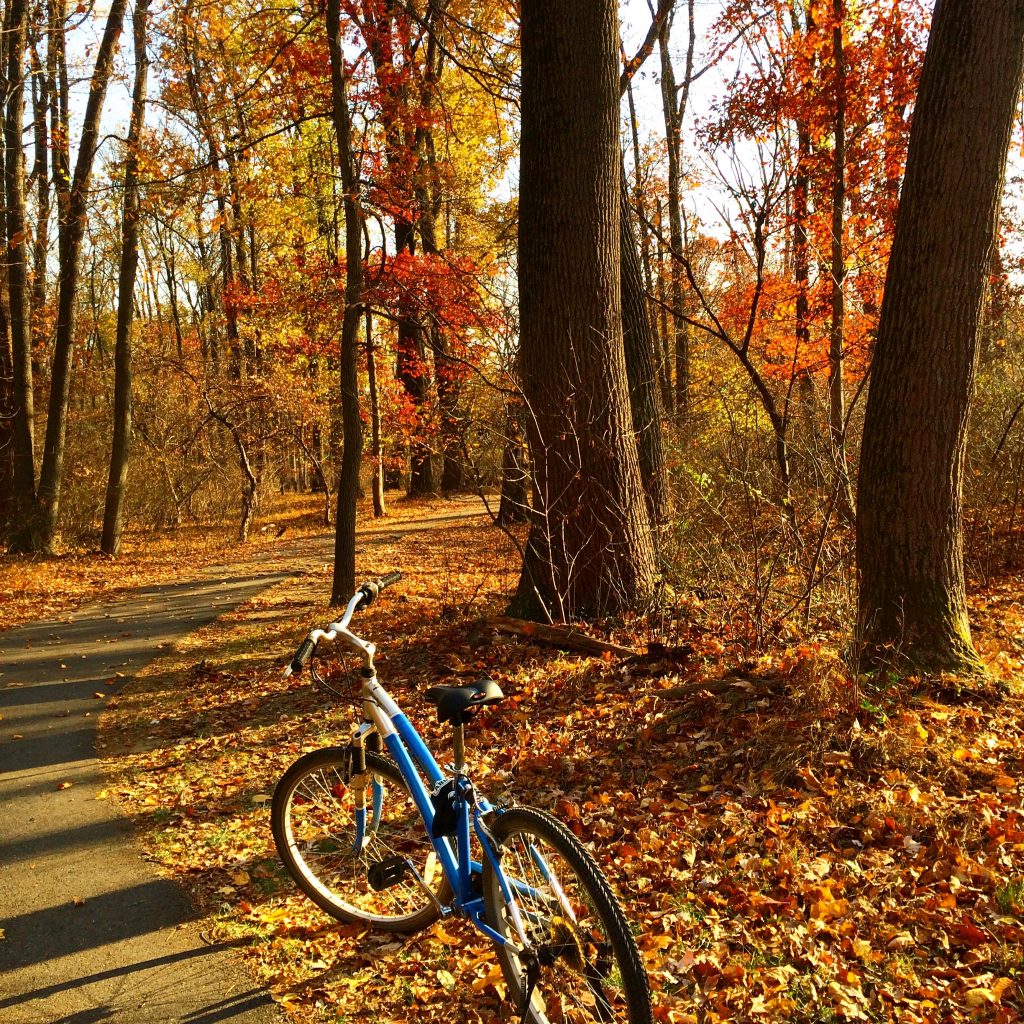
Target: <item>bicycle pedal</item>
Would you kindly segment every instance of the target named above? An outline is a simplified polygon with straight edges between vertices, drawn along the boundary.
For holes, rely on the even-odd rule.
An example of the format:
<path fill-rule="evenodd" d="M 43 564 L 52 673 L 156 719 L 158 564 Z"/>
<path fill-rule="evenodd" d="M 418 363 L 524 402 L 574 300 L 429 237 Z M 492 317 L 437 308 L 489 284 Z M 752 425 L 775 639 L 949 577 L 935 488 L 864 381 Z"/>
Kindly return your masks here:
<path fill-rule="evenodd" d="M 370 865 L 367 874 L 368 882 L 375 891 L 382 891 L 402 881 L 411 868 L 406 858 L 394 856 Z"/>

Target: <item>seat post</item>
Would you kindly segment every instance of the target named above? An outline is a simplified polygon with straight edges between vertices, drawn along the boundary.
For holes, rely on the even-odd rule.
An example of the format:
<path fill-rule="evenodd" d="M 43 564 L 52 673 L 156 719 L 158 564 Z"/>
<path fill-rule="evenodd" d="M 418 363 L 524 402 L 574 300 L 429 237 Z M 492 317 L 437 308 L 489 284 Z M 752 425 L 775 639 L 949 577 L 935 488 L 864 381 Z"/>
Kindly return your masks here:
<path fill-rule="evenodd" d="M 453 763 L 455 774 L 461 774 L 465 768 L 465 751 L 464 726 L 462 722 L 453 722 Z"/>

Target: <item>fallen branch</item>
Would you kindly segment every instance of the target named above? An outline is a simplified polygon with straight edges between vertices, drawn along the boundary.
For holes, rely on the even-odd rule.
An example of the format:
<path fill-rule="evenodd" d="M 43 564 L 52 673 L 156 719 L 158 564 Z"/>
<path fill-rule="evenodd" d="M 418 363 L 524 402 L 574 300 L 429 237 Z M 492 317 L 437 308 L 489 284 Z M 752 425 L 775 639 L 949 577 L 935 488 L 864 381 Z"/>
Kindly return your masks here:
<path fill-rule="evenodd" d="M 608 653 L 631 658 L 639 653 L 635 649 L 600 640 L 582 633 L 570 626 L 546 625 L 503 616 L 495 616 L 486 620 L 486 624 L 500 632 L 523 636 L 558 647 L 579 651 L 599 656 Z"/>
<path fill-rule="evenodd" d="M 651 691 L 650 696 L 668 699 L 679 699 L 706 692 L 719 695 L 735 689 L 750 694 L 760 691 L 772 691 L 780 689 L 785 680 L 778 678 L 726 676 L 718 679 L 702 681 L 680 685 L 662 690 Z"/>

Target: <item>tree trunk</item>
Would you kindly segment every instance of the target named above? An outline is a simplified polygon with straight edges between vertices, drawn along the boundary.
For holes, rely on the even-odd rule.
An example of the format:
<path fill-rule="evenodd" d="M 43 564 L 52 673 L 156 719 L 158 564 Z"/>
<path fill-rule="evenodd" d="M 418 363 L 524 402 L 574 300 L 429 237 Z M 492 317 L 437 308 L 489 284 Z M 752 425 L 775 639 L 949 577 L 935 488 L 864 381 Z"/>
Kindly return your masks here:
<path fill-rule="evenodd" d="M 42 520 L 41 547 L 48 550 L 53 546 L 56 533 L 63 471 L 71 366 L 75 327 L 75 302 L 77 298 L 81 243 L 84 236 L 89 203 L 89 188 L 99 137 L 100 120 L 124 15 L 126 0 L 112 0 L 92 76 L 79 147 L 67 208 L 68 219 L 60 238 L 58 306 L 51 379 L 51 387 L 38 498 Z"/>
<path fill-rule="evenodd" d="M 677 85 L 670 49 L 671 17 L 665 22 L 658 38 L 661 67 L 661 91 L 668 157 L 668 212 L 671 249 L 677 254 L 684 253 L 681 200 L 682 177 L 681 158 L 681 127 L 687 101 L 692 69 L 696 34 L 695 25 L 694 0 L 687 1 L 689 31 L 687 57 L 682 90 Z M 675 374 L 674 410 L 677 423 L 684 424 L 689 416 L 690 357 L 689 327 L 685 317 L 684 270 L 677 258 L 670 262 L 670 301 L 672 308 Z"/>
<path fill-rule="evenodd" d="M 404 309 L 398 324 L 396 351 L 396 377 L 411 400 L 416 411 L 418 430 L 424 426 L 426 407 L 430 392 L 431 377 L 424 338 L 423 327 L 413 310 Z M 436 489 L 433 471 L 431 445 L 422 437 L 414 436 L 410 443 L 410 470 L 408 492 L 409 496 L 420 496 L 434 493 Z M 415 233 L 413 224 L 399 220 L 394 227 L 397 253 L 405 251 L 413 254 L 415 247 Z"/>
<path fill-rule="evenodd" d="M 852 490 L 846 456 L 846 421 L 844 385 L 845 303 L 844 287 L 846 278 L 844 241 L 846 191 L 846 109 L 847 103 L 846 66 L 843 39 L 845 16 L 845 0 L 833 0 L 833 72 L 835 76 L 835 106 L 831 237 L 832 313 L 829 354 L 829 412 L 831 445 L 835 480 L 836 507 L 843 521 L 849 526 L 854 522 Z"/>
<path fill-rule="evenodd" d="M 359 324 L 362 312 L 362 211 L 359 201 L 359 184 L 352 149 L 352 134 L 348 95 L 348 84 L 340 22 L 340 0 L 328 0 L 326 12 L 327 32 L 331 66 L 332 100 L 332 119 L 337 141 L 344 200 L 346 285 L 339 363 L 340 391 L 342 408 L 343 452 L 338 489 L 332 603 L 338 604 L 348 601 L 355 589 L 355 534 L 362 442 L 362 429 L 359 407 L 357 360 Z"/>
<path fill-rule="evenodd" d="M 30 316 L 24 156 L 22 145 L 24 102 L 24 60 L 27 18 L 27 0 L 11 0 L 6 17 L 6 60 L 7 100 L 4 122 L 7 255 L 6 259 L 12 347 L 13 393 L 13 445 L 15 500 L 12 546 L 17 550 L 33 550 L 37 545 L 38 525 L 35 514 L 36 486 L 34 446 L 35 427 Z"/>
<path fill-rule="evenodd" d="M 34 344 L 42 344 L 45 340 L 42 325 L 46 296 L 46 263 L 48 252 L 48 229 L 50 217 L 49 140 L 47 130 L 47 118 L 50 102 L 50 83 L 39 56 L 38 39 L 38 29 L 33 29 L 31 43 L 32 89 L 33 110 L 34 160 L 32 175 L 36 185 L 36 217 L 33 244 L 32 318 Z"/>
<path fill-rule="evenodd" d="M 148 0 L 136 0 L 133 22 L 135 70 L 124 177 L 121 256 L 119 274 L 115 350 L 114 418 L 110 466 L 107 486 L 101 549 L 105 554 L 118 555 L 120 548 L 131 439 L 131 332 L 134 309 L 134 295 L 139 249 L 139 147 L 144 121 L 148 70 L 147 35 Z"/>
<path fill-rule="evenodd" d="M 379 394 L 377 384 L 375 349 L 372 328 L 372 311 L 367 307 L 365 321 L 365 334 L 367 357 L 367 368 L 370 408 L 372 474 L 371 488 L 374 518 L 381 518 L 387 515 L 384 492 L 383 456 Z"/>
<path fill-rule="evenodd" d="M 620 257 L 620 174 L 617 4 L 605 0 L 579 5 L 568 0 L 524 0 L 522 7 L 522 114 L 519 241 L 521 364 L 533 473 L 534 517 L 513 615 L 562 619 L 640 607 L 651 601 L 655 582 L 655 558 L 632 425 L 622 337 Z"/>
<path fill-rule="evenodd" d="M 810 130 L 805 119 L 797 122 L 797 154 L 792 190 L 793 216 L 793 272 L 796 291 L 794 337 L 796 360 L 805 365 L 810 355 L 810 307 L 809 298 L 810 276 L 809 213 L 810 173 L 812 155 Z M 814 403 L 814 381 L 812 372 L 802 364 L 799 370 L 798 391 L 799 408 L 804 417 L 809 435 L 815 430 Z M 791 5 L 791 17 L 793 33 L 810 33 L 814 25 L 809 2 Z M 801 10 L 805 21 L 802 26 L 797 11 Z"/>
<path fill-rule="evenodd" d="M 995 231 L 1009 141 L 1024 65 L 1024 1 L 939 0 L 934 12 L 909 143 L 908 159 L 883 301 L 864 428 L 858 500 L 857 549 L 861 578 L 859 601 L 859 641 L 865 664 L 903 663 L 922 669 L 975 669 L 980 665 L 970 637 L 963 566 L 962 491 L 967 420 L 976 375 L 978 322 Z"/>
<path fill-rule="evenodd" d="M 666 386 L 670 378 L 662 358 L 665 342 L 658 334 L 653 304 L 654 288 L 651 260 L 651 241 L 648 223 L 650 219 L 644 200 L 639 133 L 632 76 L 628 79 L 626 92 L 628 104 L 634 173 L 633 204 L 639 220 L 640 256 L 648 318 L 653 334 L 658 381 L 661 390 L 662 410 L 669 413 L 673 411 L 673 400 L 670 383 Z"/>
<path fill-rule="evenodd" d="M 662 412 L 658 388 L 658 372 L 654 338 L 647 306 L 642 270 L 632 227 L 631 214 L 624 177 L 621 192 L 620 230 L 621 262 L 621 292 L 624 350 L 633 426 L 636 435 L 640 471 L 652 525 L 664 524 L 668 515 L 668 486 L 662 439 Z"/>
<path fill-rule="evenodd" d="M 420 210 L 420 235 L 425 255 L 440 253 L 436 227 L 442 208 L 437 166 L 437 154 L 431 124 L 447 50 L 445 45 L 447 0 L 428 0 L 426 17 L 426 49 L 420 90 L 422 115 L 416 130 L 416 149 L 418 157 L 417 200 Z M 465 427 L 459 409 L 463 368 L 452 356 L 451 342 L 443 325 L 435 320 L 430 324 L 428 338 L 433 355 L 438 409 L 441 468 L 440 490 L 444 496 L 462 489 L 464 481 L 463 446 Z"/>

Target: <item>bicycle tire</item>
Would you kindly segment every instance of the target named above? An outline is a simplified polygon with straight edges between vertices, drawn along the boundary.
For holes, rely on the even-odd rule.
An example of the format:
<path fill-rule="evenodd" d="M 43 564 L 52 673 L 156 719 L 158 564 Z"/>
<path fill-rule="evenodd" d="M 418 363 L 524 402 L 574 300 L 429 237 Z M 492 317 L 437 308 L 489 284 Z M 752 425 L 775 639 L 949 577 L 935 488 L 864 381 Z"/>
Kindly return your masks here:
<path fill-rule="evenodd" d="M 379 780 L 383 787 L 380 821 L 366 838 L 362 850 L 355 852 L 354 792 L 347 780 L 347 749 L 325 748 L 300 757 L 283 775 L 274 792 L 271 814 L 272 833 L 281 859 L 300 889 L 325 912 L 346 923 L 364 923 L 385 931 L 405 933 L 420 930 L 440 916 L 437 905 L 410 874 L 387 888 L 376 890 L 370 885 L 368 873 L 373 864 L 395 855 L 409 859 L 442 906 L 451 902 L 451 891 L 409 790 L 395 763 L 370 751 L 366 755 L 368 777 L 365 806 L 372 807 L 373 779 Z"/>
<path fill-rule="evenodd" d="M 519 892 L 516 901 L 533 944 L 551 963 L 540 966 L 527 1017 L 531 1024 L 580 1024 L 591 1021 L 652 1024 L 649 982 L 640 954 L 623 913 L 607 881 L 588 852 L 565 827 L 544 812 L 528 807 L 515 807 L 495 817 L 490 829 L 501 853 L 502 872 Z M 483 857 L 483 888 L 488 924 L 518 944 L 518 933 L 505 906 L 499 879 L 489 857 Z M 522 960 L 499 943 L 494 946 L 513 1003 L 522 1018 L 526 982 Z M 575 922 L 564 913 L 565 904 L 556 893 L 560 887 L 573 911 Z M 541 853 L 539 866 L 535 852 Z"/>

